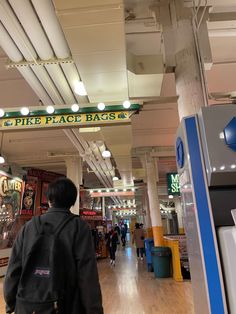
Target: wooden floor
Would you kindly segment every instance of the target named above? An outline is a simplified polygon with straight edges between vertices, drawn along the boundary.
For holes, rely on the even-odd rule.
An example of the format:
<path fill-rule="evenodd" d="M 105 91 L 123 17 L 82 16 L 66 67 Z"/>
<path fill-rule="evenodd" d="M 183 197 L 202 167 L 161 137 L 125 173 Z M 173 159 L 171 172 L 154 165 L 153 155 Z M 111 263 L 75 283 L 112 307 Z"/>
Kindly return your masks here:
<path fill-rule="evenodd" d="M 154 274 L 146 272 L 146 262 L 136 259 L 134 251 L 130 246 L 125 249 L 120 248 L 117 253 L 116 267 L 111 267 L 108 259 L 98 261 L 98 265 L 103 296 L 104 314 L 189 314 L 194 313 L 193 308 L 191 285 L 189 281 L 178 283 L 170 279 L 158 279 L 154 278 Z M 0 283 L 0 314 L 5 314 L 2 293 L 2 280 Z"/>

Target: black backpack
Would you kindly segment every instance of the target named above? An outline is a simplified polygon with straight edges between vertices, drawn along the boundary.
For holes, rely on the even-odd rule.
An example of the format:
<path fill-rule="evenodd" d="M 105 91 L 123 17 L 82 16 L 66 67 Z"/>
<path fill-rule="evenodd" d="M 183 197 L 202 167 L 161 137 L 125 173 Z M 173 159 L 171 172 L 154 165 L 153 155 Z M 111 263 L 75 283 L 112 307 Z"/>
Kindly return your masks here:
<path fill-rule="evenodd" d="M 66 313 L 64 301 L 65 297 L 65 289 L 68 280 L 74 280 L 69 277 L 71 272 L 66 269 L 66 253 L 68 249 L 64 246 L 62 241 L 60 241 L 59 235 L 63 228 L 73 219 L 78 216 L 71 214 L 57 226 L 55 230 L 50 229 L 51 225 L 40 223 L 40 217 L 34 217 L 33 222 L 37 231 L 37 234 L 33 243 L 23 262 L 22 272 L 17 292 L 15 313 L 20 314 L 64 314 Z"/>

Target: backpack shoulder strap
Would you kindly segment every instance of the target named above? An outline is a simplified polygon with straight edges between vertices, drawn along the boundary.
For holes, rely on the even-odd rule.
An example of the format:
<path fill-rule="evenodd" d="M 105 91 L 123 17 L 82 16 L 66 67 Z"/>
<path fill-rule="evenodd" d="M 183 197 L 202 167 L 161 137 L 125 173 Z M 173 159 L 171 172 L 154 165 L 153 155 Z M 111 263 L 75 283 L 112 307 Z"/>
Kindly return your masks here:
<path fill-rule="evenodd" d="M 80 217 L 77 215 L 71 214 L 73 215 L 70 215 L 57 226 L 54 232 L 54 236 L 58 236 L 59 234 L 62 230 L 69 222 L 77 217 Z"/>

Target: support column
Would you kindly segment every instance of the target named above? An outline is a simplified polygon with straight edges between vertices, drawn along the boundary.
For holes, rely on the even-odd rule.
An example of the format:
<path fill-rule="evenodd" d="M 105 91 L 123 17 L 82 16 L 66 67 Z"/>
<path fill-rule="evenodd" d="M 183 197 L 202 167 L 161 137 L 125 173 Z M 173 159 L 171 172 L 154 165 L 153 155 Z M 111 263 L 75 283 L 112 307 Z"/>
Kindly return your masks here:
<path fill-rule="evenodd" d="M 67 177 L 73 181 L 77 188 L 78 193 L 77 198 L 75 205 L 71 208 L 71 211 L 75 214 L 79 214 L 79 210 L 80 190 L 80 185 L 82 185 L 82 159 L 79 157 L 68 157 L 65 159 L 67 171 Z"/>
<path fill-rule="evenodd" d="M 192 29 L 191 19 L 178 21 L 178 27 L 176 31 L 177 52 L 176 53 L 176 66 L 175 71 L 176 87 L 177 95 L 179 96 L 178 101 L 178 109 L 180 120 L 184 117 L 197 113 L 205 104 L 201 82 L 201 78 L 194 40 L 193 27 Z"/>
<path fill-rule="evenodd" d="M 167 1 L 165 5 L 160 5 L 154 6 L 153 10 L 157 18 L 161 22 L 163 31 L 163 39 L 165 54 L 165 66 L 167 71 L 170 69 L 175 69 L 176 90 L 178 97 L 178 109 L 180 121 L 183 117 L 198 113 L 201 107 L 208 105 L 207 89 L 205 85 L 204 64 L 209 64 L 211 57 L 210 45 L 209 38 L 206 32 L 207 28 L 206 23 L 207 12 L 201 20 L 202 10 L 199 10 L 198 19 L 194 18 L 194 14 L 191 8 L 187 7 L 184 0 L 174 0 L 172 1 Z M 196 22 L 202 20 L 201 27 L 197 30 Z M 200 50 L 202 54 L 200 58 Z"/>
<path fill-rule="evenodd" d="M 145 214 L 144 218 L 145 220 L 146 234 L 147 238 L 153 238 L 152 226 L 151 222 L 150 211 L 149 205 L 147 192 L 145 188 L 145 191 L 143 195 L 143 205 Z"/>
<path fill-rule="evenodd" d="M 105 205 L 105 197 L 102 197 L 102 216 L 104 220 L 106 216 Z"/>
<path fill-rule="evenodd" d="M 157 246 L 162 246 L 163 244 L 163 231 L 161 217 L 159 199 L 158 201 L 157 185 L 156 166 L 153 158 L 147 155 L 146 156 L 146 162 L 147 182 L 148 194 L 150 213 L 151 218 L 153 235 L 154 239 L 154 245 Z"/>
<path fill-rule="evenodd" d="M 175 208 L 177 215 L 178 219 L 179 233 L 179 234 L 183 234 L 185 233 L 183 225 L 183 208 L 182 208 L 180 199 L 176 199 L 175 202 Z"/>

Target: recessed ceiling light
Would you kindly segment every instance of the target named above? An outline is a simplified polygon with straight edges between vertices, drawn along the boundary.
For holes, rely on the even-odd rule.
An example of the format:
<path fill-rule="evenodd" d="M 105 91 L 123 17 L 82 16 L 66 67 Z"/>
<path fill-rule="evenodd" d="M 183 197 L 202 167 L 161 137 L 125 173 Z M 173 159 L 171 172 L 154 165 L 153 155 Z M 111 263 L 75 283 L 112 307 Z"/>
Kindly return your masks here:
<path fill-rule="evenodd" d="M 29 114 L 29 108 L 25 107 L 22 107 L 21 110 L 21 114 L 25 116 Z"/>
<path fill-rule="evenodd" d="M 102 111 L 103 110 L 105 109 L 105 104 L 101 102 L 99 104 L 98 102 L 97 108 Z"/>
<path fill-rule="evenodd" d="M 111 154 L 109 150 L 104 150 L 102 153 L 102 157 L 107 158 L 111 157 Z"/>
<path fill-rule="evenodd" d="M 50 114 L 52 114 L 55 110 L 55 108 L 53 106 L 49 105 L 48 107 L 47 105 L 46 111 Z"/>
<path fill-rule="evenodd" d="M 6 112 L 2 109 L 0 109 L 0 117 L 3 117 L 5 113 Z"/>
<path fill-rule="evenodd" d="M 79 105 L 77 104 L 73 104 L 71 107 L 72 111 L 74 112 L 78 112 L 79 110 Z"/>
<path fill-rule="evenodd" d="M 125 100 L 123 103 L 123 107 L 126 109 L 130 108 L 131 104 L 129 100 Z"/>
<path fill-rule="evenodd" d="M 73 85 L 75 85 L 74 92 L 79 95 L 82 96 L 86 96 L 87 94 L 85 87 L 82 81 L 78 81 Z"/>

